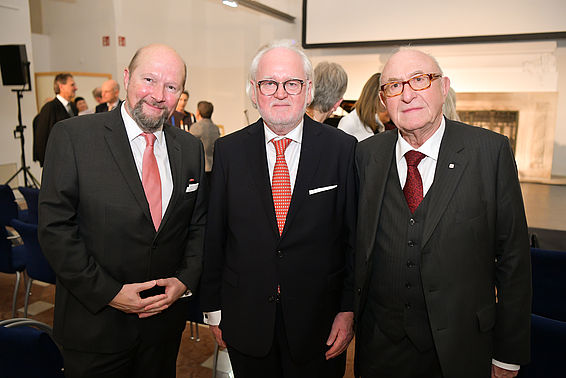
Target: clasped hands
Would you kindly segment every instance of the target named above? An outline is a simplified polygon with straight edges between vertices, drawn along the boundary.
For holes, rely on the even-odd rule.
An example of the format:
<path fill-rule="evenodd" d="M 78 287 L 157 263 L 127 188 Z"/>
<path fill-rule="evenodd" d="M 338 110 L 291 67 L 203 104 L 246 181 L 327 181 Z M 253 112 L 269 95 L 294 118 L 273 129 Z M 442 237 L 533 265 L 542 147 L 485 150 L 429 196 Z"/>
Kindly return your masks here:
<path fill-rule="evenodd" d="M 146 318 L 157 314 L 165 310 L 184 294 L 187 288 L 179 279 L 173 277 L 163 279 L 153 280 L 141 283 L 124 284 L 118 293 L 109 304 L 110 306 L 126 313 L 132 313 L 137 314 L 139 318 Z M 164 287 L 165 291 L 164 294 L 160 294 L 144 298 L 139 293 L 152 288 L 156 286 Z"/>

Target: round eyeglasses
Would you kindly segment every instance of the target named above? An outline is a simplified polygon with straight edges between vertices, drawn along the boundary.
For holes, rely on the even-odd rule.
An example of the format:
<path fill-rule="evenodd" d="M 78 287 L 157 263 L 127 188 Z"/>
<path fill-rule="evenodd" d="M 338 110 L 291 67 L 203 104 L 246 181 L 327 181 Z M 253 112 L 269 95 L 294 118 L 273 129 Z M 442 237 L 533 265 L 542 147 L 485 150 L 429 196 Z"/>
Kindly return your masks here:
<path fill-rule="evenodd" d="M 404 90 L 405 84 L 409 84 L 412 90 L 417 91 L 421 91 L 429 88 L 434 80 L 442 77 L 442 74 L 430 73 L 428 74 L 420 74 L 412 77 L 408 80 L 404 81 L 396 81 L 383 84 L 380 88 L 386 97 L 394 97 L 402 94 Z"/>
<path fill-rule="evenodd" d="M 261 94 L 268 96 L 274 95 L 277 91 L 281 83 L 284 89 L 287 94 L 292 95 L 298 95 L 302 90 L 305 81 L 298 79 L 290 79 L 283 82 L 279 82 L 272 80 L 261 80 L 257 82 L 257 85 Z"/>

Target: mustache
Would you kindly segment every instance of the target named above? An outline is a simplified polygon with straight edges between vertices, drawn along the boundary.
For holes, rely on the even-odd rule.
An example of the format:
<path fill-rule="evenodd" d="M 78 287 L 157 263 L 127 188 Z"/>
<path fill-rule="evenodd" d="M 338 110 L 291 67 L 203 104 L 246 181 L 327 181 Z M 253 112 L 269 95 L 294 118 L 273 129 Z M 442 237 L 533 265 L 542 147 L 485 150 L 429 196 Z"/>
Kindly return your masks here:
<path fill-rule="evenodd" d="M 142 99 L 138 102 L 141 102 L 160 109 L 166 109 L 166 108 L 165 104 L 159 102 L 153 101 L 146 99 Z"/>

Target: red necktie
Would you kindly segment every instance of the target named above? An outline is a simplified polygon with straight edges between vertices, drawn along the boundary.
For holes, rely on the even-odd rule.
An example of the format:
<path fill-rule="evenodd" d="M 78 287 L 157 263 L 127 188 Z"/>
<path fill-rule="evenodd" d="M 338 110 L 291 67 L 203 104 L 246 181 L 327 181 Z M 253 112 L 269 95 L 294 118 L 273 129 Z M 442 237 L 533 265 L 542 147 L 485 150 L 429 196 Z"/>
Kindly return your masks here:
<path fill-rule="evenodd" d="M 403 189 L 404 194 L 411 213 L 414 213 L 423 198 L 423 186 L 421 177 L 418 169 L 418 165 L 420 162 L 426 155 L 420 152 L 412 150 L 404 154 L 407 165 L 407 176 L 405 185 Z"/>
<path fill-rule="evenodd" d="M 289 172 L 285 158 L 285 151 L 292 139 L 285 138 L 278 140 L 272 140 L 276 150 L 276 160 L 273 173 L 272 184 L 272 192 L 278 227 L 281 236 L 284 227 L 287 214 L 291 200 L 291 189 Z"/>
<path fill-rule="evenodd" d="M 156 139 L 155 135 L 151 133 L 142 133 L 146 141 L 146 145 L 143 156 L 142 167 L 142 183 L 147 200 L 149 204 L 150 211 L 155 229 L 158 230 L 162 218 L 161 187 L 161 182 L 157 162 L 154 153 L 154 143 Z"/>

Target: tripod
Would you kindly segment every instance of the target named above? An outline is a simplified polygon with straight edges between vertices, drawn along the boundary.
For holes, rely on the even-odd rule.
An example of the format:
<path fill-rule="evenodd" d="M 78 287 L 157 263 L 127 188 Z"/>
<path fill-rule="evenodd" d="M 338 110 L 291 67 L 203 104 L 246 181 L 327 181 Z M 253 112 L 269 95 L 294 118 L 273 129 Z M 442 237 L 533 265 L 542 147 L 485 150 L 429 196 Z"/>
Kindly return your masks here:
<path fill-rule="evenodd" d="M 27 91 L 31 91 L 31 82 L 29 79 L 29 62 L 26 62 L 27 66 L 28 82 L 29 87 L 26 89 L 12 89 L 12 91 L 17 93 L 18 115 L 18 124 L 13 132 L 15 139 L 20 139 L 21 157 L 21 166 L 17 172 L 9 178 L 6 184 L 8 184 L 21 172 L 23 172 L 24 180 L 24 184 L 26 187 L 30 186 L 35 188 L 39 188 L 39 183 L 37 179 L 31 173 L 29 168 L 26 164 L 25 150 L 24 148 L 25 142 L 24 131 L 26 126 L 22 124 L 21 107 L 21 98 L 23 98 L 22 92 Z M 28 185 L 28 176 L 30 181 L 30 185 Z"/>

